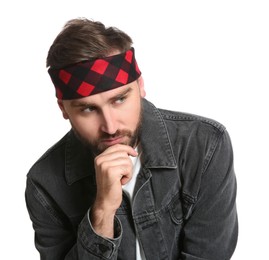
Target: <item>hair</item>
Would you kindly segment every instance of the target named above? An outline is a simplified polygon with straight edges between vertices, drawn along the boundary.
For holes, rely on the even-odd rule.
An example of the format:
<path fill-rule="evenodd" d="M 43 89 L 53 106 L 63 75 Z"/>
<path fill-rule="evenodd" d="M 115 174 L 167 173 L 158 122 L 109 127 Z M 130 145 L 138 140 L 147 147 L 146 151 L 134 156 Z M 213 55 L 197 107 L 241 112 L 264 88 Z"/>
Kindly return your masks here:
<path fill-rule="evenodd" d="M 133 42 L 132 41 L 131 37 L 124 32 L 115 27 L 106 27 L 101 22 L 89 20 L 85 18 L 71 19 L 65 24 L 62 30 L 55 39 L 49 50 L 46 62 L 46 66 L 52 68 L 57 69 L 86 60 L 92 60 L 108 56 L 115 51 L 124 52 L 131 48 Z"/>

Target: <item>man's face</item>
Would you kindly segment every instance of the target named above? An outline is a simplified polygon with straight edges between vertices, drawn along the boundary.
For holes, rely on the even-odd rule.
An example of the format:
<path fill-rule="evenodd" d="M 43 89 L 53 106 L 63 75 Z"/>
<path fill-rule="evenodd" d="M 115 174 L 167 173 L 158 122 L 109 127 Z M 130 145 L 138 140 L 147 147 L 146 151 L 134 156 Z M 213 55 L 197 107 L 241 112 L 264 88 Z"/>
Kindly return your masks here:
<path fill-rule="evenodd" d="M 71 100 L 57 100 L 65 119 L 69 119 L 75 133 L 84 144 L 90 147 L 95 154 L 101 153 L 107 148 L 115 144 L 124 144 L 132 146 L 135 146 L 141 121 L 141 97 L 145 96 L 142 79 L 140 79 L 131 83 L 121 87 L 84 98 Z"/>

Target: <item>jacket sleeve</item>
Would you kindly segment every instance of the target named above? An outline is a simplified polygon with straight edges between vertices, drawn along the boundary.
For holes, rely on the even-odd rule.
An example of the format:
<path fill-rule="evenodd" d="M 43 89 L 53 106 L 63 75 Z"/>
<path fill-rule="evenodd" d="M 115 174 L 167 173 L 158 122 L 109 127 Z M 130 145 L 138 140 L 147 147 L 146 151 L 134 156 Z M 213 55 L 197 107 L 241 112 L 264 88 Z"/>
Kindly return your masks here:
<path fill-rule="evenodd" d="M 225 260 L 230 259 L 236 247 L 238 231 L 238 224 L 236 206 L 236 181 L 233 164 L 233 154 L 232 147 L 228 133 L 225 130 L 219 137 L 215 144 L 211 146 L 207 153 L 202 172 L 200 182 L 200 188 L 197 194 L 197 198 L 196 202 L 193 206 L 193 210 L 190 218 L 186 221 L 184 229 L 184 238 L 182 254 L 180 259 L 185 260 L 200 260 L 204 259 L 219 260 Z"/>
<path fill-rule="evenodd" d="M 47 260 L 55 259 L 60 260 L 85 260 L 110 259 L 114 260 L 117 259 L 117 253 L 120 243 L 122 235 L 121 225 L 119 220 L 115 217 L 115 239 L 109 239 L 98 236 L 94 231 L 89 220 L 89 210 L 82 220 L 77 230 L 73 230 L 73 229 L 60 211 L 53 206 L 48 195 L 28 177 L 25 195 L 27 208 L 32 221 L 35 234 L 35 245 L 40 254 L 40 260 Z"/>

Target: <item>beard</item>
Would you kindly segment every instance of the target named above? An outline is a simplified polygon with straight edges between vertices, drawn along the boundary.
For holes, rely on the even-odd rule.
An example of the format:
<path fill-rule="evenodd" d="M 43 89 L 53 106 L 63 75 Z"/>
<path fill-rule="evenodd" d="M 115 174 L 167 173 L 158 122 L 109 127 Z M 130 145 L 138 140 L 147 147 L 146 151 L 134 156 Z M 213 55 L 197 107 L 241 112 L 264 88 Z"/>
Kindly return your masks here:
<path fill-rule="evenodd" d="M 125 138 L 126 140 L 127 141 L 120 143 L 122 144 L 130 146 L 134 148 L 136 147 L 139 141 L 139 138 L 141 130 L 142 120 L 142 109 L 141 109 L 138 122 L 134 131 L 133 131 L 126 129 L 118 130 L 113 134 L 112 135 L 104 132 L 100 133 L 97 139 L 93 141 L 90 141 L 86 138 L 81 135 L 71 122 L 73 132 L 83 145 L 90 149 L 94 156 L 96 156 L 100 154 L 106 150 L 109 146 L 102 143 L 102 140 L 104 140 L 112 138 Z"/>

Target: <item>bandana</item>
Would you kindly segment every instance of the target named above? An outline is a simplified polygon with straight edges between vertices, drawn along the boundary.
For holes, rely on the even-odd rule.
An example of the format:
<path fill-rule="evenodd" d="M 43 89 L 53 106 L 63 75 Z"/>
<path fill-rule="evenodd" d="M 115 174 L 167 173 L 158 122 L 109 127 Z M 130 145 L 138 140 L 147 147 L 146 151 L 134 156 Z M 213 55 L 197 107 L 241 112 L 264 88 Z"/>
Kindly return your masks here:
<path fill-rule="evenodd" d="M 55 87 L 56 91 L 56 98 L 64 100 L 76 99 L 96 94 L 117 88 L 132 82 L 139 78 L 141 74 L 136 62 L 134 52 L 134 48 L 132 48 L 124 53 L 103 58 L 97 59 L 93 61 L 86 60 L 66 67 L 61 69 L 49 69 L 48 72 Z"/>

